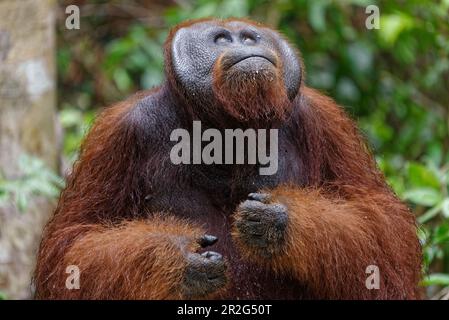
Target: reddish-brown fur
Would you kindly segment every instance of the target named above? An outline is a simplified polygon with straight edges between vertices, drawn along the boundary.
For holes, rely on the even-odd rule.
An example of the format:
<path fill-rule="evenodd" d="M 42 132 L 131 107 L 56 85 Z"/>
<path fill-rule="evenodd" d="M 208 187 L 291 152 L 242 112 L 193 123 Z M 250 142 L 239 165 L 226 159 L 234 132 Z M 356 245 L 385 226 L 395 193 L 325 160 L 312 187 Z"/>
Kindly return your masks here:
<path fill-rule="evenodd" d="M 284 84 L 281 80 L 282 76 L 280 74 L 281 67 L 277 68 L 277 75 L 267 72 L 262 72 L 257 76 L 264 81 L 252 82 L 246 82 L 243 78 L 249 75 L 243 76 L 237 72 L 224 72 L 221 66 L 222 64 L 220 60 L 216 64 L 214 70 L 214 91 L 218 98 L 224 110 L 234 117 L 242 121 L 249 122 L 255 120 L 267 123 L 273 122 L 275 118 L 278 122 L 286 119 L 291 108 L 291 103 L 288 99 Z M 264 101 L 262 106 L 253 105 L 261 102 L 259 101 Z"/>
<path fill-rule="evenodd" d="M 231 284 L 219 296 L 227 298 L 264 298 L 415 299 L 420 297 L 419 285 L 421 257 L 414 218 L 405 205 L 400 202 L 386 184 L 355 125 L 332 100 L 302 85 L 301 94 L 292 103 L 297 107 L 288 120 L 287 131 L 291 136 L 285 151 L 290 166 L 280 169 L 279 181 L 274 188 L 261 184 L 260 188 L 272 194 L 271 201 L 286 204 L 289 216 L 286 246 L 271 259 L 266 259 L 242 242 L 232 223 L 241 216 L 233 213 L 238 203 L 252 190 L 251 169 L 242 166 L 223 178 L 226 183 L 208 191 L 193 186 L 188 174 L 167 170 L 162 151 L 152 152 L 154 145 L 149 142 L 148 123 L 141 120 L 138 103 L 147 96 L 156 95 L 156 102 L 163 104 L 176 98 L 178 89 L 169 83 L 161 88 L 141 93 L 126 101 L 106 110 L 99 118 L 84 142 L 80 156 L 62 194 L 55 214 L 45 229 L 34 278 L 37 298 L 134 299 L 183 299 L 180 290 L 185 264 L 183 252 L 199 250 L 195 240 L 204 233 L 217 234 L 220 239 L 214 250 L 224 254 L 230 265 Z M 67 290 L 65 285 L 67 265 L 78 265 L 81 271 L 81 290 Z M 376 264 L 380 268 L 381 289 L 367 290 L 365 267 Z M 154 183 L 145 184 L 154 176 L 164 183 L 158 194 L 167 194 L 170 202 L 146 204 L 147 194 L 156 194 Z M 188 22 L 171 32 L 167 44 L 171 41 L 176 30 L 192 22 Z M 166 75 L 173 80 L 172 70 L 166 69 Z M 188 115 L 187 122 L 196 116 Z M 167 62 L 171 58 L 166 50 Z"/>

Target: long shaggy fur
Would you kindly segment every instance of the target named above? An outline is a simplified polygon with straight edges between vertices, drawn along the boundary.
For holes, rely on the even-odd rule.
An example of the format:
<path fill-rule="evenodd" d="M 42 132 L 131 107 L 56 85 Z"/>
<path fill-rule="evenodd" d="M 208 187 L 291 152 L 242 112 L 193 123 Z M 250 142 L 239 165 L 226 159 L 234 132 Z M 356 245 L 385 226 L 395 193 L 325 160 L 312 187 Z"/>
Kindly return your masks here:
<path fill-rule="evenodd" d="M 313 291 L 312 295 L 324 299 L 346 299 L 350 298 L 367 299 L 416 299 L 420 297 L 420 291 L 416 285 L 420 276 L 420 251 L 419 242 L 405 243 L 403 237 L 412 239 L 417 236 L 412 216 L 406 207 L 392 196 L 385 194 L 377 194 L 366 188 L 354 190 L 349 188 L 348 200 L 344 200 L 338 194 L 331 195 L 323 189 L 299 189 L 293 186 L 282 186 L 271 191 L 272 196 L 271 201 L 285 204 L 289 211 L 288 237 L 283 251 L 266 260 L 257 250 L 248 248 L 240 241 L 239 234 L 234 231 L 234 237 L 247 258 L 274 270 L 278 274 L 292 274 L 303 282 L 309 284 Z M 368 290 L 365 283 L 369 275 L 364 270 L 373 265 L 380 269 L 380 290 Z"/>
<path fill-rule="evenodd" d="M 264 127 L 272 123 L 278 124 L 284 121 L 288 118 L 291 107 L 291 103 L 288 98 L 281 72 L 282 68 L 278 66 L 275 71 L 264 68 L 251 72 L 242 72 L 225 69 L 221 58 L 215 64 L 213 80 L 214 78 L 213 88 L 222 108 L 233 117 L 253 128 Z"/>
<path fill-rule="evenodd" d="M 170 131 L 192 121 L 193 105 L 186 105 L 189 99 L 179 99 L 185 93 L 176 85 L 170 65 L 171 58 L 166 46 L 166 72 L 168 80 L 164 85 L 151 91 L 140 93 L 102 113 L 88 135 L 53 216 L 44 231 L 34 278 L 37 299 L 83 298 L 88 299 L 183 299 L 180 286 L 185 269 L 184 252 L 199 250 L 195 240 L 206 232 L 217 235 L 221 238 L 213 250 L 223 254 L 230 263 L 230 283 L 221 298 L 245 298 L 408 299 L 420 298 L 418 286 L 421 269 L 421 256 L 414 217 L 388 187 L 355 125 L 332 100 L 303 85 L 288 112 L 284 109 L 285 95 L 278 76 L 270 89 L 257 83 L 252 86 L 231 90 L 232 82 L 238 80 L 215 69 L 215 90 L 222 100 L 233 100 L 225 106 L 233 116 L 242 115 L 246 118 L 274 116 L 284 120 L 281 127 L 281 155 L 285 162 L 272 180 L 264 180 L 247 167 L 237 167 L 229 171 L 213 167 L 172 166 L 168 161 Z M 285 246 L 269 261 L 242 242 L 232 223 L 236 206 L 258 188 L 272 194 L 272 202 L 283 203 L 288 209 L 288 222 Z M 78 265 L 81 271 L 81 290 L 68 290 L 65 286 L 67 265 Z M 380 272 L 380 290 L 368 290 L 365 285 L 368 265 L 378 265 Z M 268 91 L 268 101 L 282 109 L 269 108 L 260 114 L 253 114 L 262 100 L 258 92 L 262 87 Z M 255 100 L 247 100 L 238 90 L 250 91 Z M 187 22 L 172 31 L 166 43 L 171 41 L 176 30 L 191 23 Z M 241 109 L 241 101 L 249 103 L 253 109 Z"/>

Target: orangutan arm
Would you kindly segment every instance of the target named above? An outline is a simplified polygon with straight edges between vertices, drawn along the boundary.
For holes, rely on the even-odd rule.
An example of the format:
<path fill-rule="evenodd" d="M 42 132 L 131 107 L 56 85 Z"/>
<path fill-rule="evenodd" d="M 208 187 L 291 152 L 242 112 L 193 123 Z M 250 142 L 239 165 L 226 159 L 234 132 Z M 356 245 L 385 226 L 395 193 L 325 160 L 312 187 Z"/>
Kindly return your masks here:
<path fill-rule="evenodd" d="M 386 185 L 384 178 L 377 168 L 374 160 L 361 138 L 355 125 L 332 100 L 310 89 L 304 87 L 298 124 L 300 153 L 306 158 L 302 163 L 309 186 L 281 186 L 252 195 L 238 207 L 235 217 L 234 237 L 242 249 L 243 254 L 279 272 L 288 274 L 307 284 L 321 298 L 419 298 L 418 284 L 421 270 L 421 251 L 414 217 L 403 203 L 398 200 Z M 367 289 L 365 282 L 369 275 L 366 271 L 370 265 L 379 267 L 380 289 Z"/>
<path fill-rule="evenodd" d="M 372 298 L 407 299 L 420 297 L 417 287 L 420 271 L 420 250 L 413 216 L 403 204 L 388 194 L 372 194 L 369 190 L 361 191 L 359 188 L 357 196 L 348 200 L 328 198 L 323 190 L 304 189 L 288 187 L 280 187 L 270 191 L 269 198 L 262 201 L 248 200 L 241 205 L 236 216 L 235 236 L 244 254 L 249 258 L 266 265 L 279 273 L 288 274 L 308 285 L 318 297 L 325 298 L 353 299 Z M 369 266 L 378 266 L 380 285 L 379 290 L 366 288 L 366 280 L 370 274 L 365 272 Z M 262 243 L 260 237 L 265 238 Z"/>
<path fill-rule="evenodd" d="M 211 252 L 200 254 L 195 251 L 213 241 L 204 240 L 203 230 L 183 220 L 171 218 L 169 213 L 153 214 L 145 210 L 145 185 L 152 168 L 148 162 L 158 145 L 152 141 L 152 119 L 147 113 L 151 106 L 140 106 L 132 99 L 107 110 L 100 116 L 83 145 L 80 159 L 75 166 L 60 199 L 55 213 L 45 229 L 38 256 L 34 279 L 37 299 L 66 299 L 71 298 L 94 299 L 134 299 L 199 298 L 210 297 L 224 287 L 226 281 L 224 260 L 219 254 Z M 79 289 L 65 284 L 70 275 L 66 273 L 67 267 L 79 269 Z"/>

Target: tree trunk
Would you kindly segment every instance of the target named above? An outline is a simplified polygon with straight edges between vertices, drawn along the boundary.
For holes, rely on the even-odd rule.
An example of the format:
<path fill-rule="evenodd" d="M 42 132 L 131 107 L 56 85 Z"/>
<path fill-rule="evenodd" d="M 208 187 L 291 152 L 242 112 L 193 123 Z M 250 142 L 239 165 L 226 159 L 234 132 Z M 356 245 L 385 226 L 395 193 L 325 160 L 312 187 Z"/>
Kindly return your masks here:
<path fill-rule="evenodd" d="M 20 155 L 29 154 L 44 159 L 49 166 L 55 168 L 57 164 L 57 147 L 55 129 L 55 74 L 54 57 L 55 43 L 54 38 L 55 2 L 51 0 L 0 0 L 0 171 L 5 179 L 14 179 L 22 174 L 17 162 Z M 30 285 L 35 256 L 43 226 L 51 211 L 51 204 L 43 199 L 36 198 L 31 200 L 26 212 L 19 212 L 13 204 L 0 207 L 0 292 L 13 299 L 31 298 Z"/>

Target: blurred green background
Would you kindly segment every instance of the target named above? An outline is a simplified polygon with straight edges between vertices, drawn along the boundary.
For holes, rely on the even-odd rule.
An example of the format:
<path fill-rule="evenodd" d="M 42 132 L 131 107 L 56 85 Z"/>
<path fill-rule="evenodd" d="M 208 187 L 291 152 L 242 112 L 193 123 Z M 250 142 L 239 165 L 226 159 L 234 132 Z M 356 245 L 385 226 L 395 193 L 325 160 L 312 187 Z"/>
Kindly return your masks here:
<path fill-rule="evenodd" d="M 57 64 L 59 117 L 64 130 L 63 151 L 64 168 L 69 168 L 75 158 L 82 138 L 100 108 L 124 98 L 138 90 L 158 85 L 163 79 L 163 64 L 162 45 L 169 28 L 184 20 L 208 16 L 225 17 L 248 17 L 268 24 L 284 33 L 292 43 L 301 50 L 306 68 L 306 83 L 333 97 L 357 122 L 374 150 L 379 165 L 397 194 L 409 204 L 421 225 L 420 234 L 423 245 L 426 276 L 423 281 L 429 297 L 440 297 L 449 293 L 449 280 L 449 0 L 422 1 L 418 0 L 391 1 L 357 0 L 336 1 L 324 0 L 266 0 L 143 1 L 61 1 L 59 7 Z M 63 22 L 65 5 L 77 4 L 82 14 L 80 30 L 66 30 Z M 380 29 L 368 30 L 365 26 L 367 6 L 373 4 L 380 8 Z M 48 174 L 50 181 L 55 179 Z"/>

